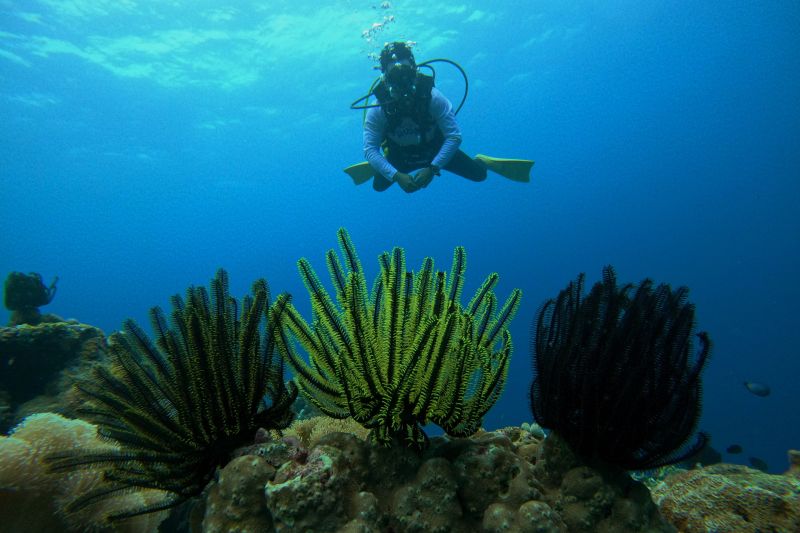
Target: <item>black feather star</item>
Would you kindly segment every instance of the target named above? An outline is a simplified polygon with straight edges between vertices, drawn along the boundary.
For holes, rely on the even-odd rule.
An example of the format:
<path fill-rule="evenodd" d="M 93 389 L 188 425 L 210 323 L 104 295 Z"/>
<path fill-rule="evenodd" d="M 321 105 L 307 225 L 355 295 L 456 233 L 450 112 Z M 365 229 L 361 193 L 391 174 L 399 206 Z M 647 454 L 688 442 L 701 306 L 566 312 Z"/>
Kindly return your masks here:
<path fill-rule="evenodd" d="M 680 287 L 674 291 L 664 283 L 654 289 L 651 280 L 644 280 L 631 298 L 632 284 L 617 288 L 614 270 L 606 266 L 602 278 L 584 299 L 582 274 L 555 298 L 544 303 L 535 325 L 533 351 L 535 376 L 531 388 L 531 407 L 537 423 L 559 434 L 576 453 L 630 470 L 650 469 L 681 461 L 699 451 L 706 444 L 707 436 L 701 433 L 693 445 L 687 446 L 701 413 L 701 374 L 711 349 L 707 333 L 697 333 L 701 347 L 692 358 L 692 334 L 695 324 L 695 308 L 687 300 L 688 288 Z"/>
<path fill-rule="evenodd" d="M 294 386 L 283 382 L 283 362 L 275 353 L 273 340 L 288 299 L 283 297 L 270 307 L 267 283 L 260 279 L 253 284 L 252 296 L 243 297 L 240 318 L 238 301 L 229 295 L 228 275 L 220 269 L 210 284 L 210 293 L 203 287 L 189 287 L 185 301 L 177 295 L 172 298 L 173 309 L 170 324 L 160 308 L 151 309 L 151 323 L 156 336 L 154 344 L 133 320 L 125 321 L 124 331 L 110 347 L 111 364 L 95 368 L 90 376 L 75 385 L 87 404 L 77 413 L 98 426 L 100 434 L 119 443 L 121 449 L 109 451 L 76 450 L 51 455 L 48 459 L 50 470 L 56 472 L 88 467 L 102 469 L 106 484 L 73 500 L 67 510 L 76 511 L 101 500 L 134 489 L 154 489 L 166 491 L 165 499 L 145 507 L 126 510 L 107 518 L 117 520 L 170 508 L 201 492 L 213 476 L 216 468 L 225 463 L 234 449 L 251 441 L 259 428 L 282 429 L 291 423 L 293 416 L 290 407 L 298 392 Z"/>

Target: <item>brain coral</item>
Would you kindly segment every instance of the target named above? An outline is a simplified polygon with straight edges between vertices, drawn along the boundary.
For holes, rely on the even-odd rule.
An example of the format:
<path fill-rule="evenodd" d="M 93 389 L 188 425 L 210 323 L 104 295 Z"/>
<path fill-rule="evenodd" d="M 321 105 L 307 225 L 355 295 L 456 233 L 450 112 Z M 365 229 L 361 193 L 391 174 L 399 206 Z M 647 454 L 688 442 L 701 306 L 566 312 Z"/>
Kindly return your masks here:
<path fill-rule="evenodd" d="M 742 465 L 716 464 L 707 467 L 686 471 L 670 476 L 653 491 L 653 496 L 663 515 L 681 531 L 691 532 L 720 531 L 753 532 L 780 531 L 800 531 L 800 474 L 796 467 L 783 475 L 772 475 Z"/>

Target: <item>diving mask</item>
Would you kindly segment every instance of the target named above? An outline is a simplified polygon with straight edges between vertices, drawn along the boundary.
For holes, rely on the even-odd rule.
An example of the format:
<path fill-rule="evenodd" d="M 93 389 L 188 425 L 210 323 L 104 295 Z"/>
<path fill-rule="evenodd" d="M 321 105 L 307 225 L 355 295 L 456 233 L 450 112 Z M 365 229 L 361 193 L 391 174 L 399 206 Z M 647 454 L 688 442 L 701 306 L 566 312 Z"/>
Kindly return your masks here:
<path fill-rule="evenodd" d="M 384 79 L 388 87 L 391 96 L 396 98 L 411 95 L 416 89 L 416 68 L 410 64 L 409 60 L 400 60 L 390 65 L 384 74 Z"/>

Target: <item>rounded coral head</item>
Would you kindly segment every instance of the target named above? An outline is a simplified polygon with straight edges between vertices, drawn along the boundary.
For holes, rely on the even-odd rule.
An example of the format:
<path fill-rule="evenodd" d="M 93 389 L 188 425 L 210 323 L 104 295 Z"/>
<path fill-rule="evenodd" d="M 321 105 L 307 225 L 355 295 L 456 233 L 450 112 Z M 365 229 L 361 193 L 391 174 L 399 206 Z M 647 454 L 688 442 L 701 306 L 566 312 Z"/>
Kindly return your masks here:
<path fill-rule="evenodd" d="M 37 273 L 32 273 L 26 274 L 19 272 L 12 272 L 6 277 L 4 288 L 4 304 L 7 309 L 11 311 L 18 311 L 32 308 L 36 308 L 51 302 L 55 294 L 57 278 L 55 278 L 49 288 L 44 284 L 41 275 Z"/>

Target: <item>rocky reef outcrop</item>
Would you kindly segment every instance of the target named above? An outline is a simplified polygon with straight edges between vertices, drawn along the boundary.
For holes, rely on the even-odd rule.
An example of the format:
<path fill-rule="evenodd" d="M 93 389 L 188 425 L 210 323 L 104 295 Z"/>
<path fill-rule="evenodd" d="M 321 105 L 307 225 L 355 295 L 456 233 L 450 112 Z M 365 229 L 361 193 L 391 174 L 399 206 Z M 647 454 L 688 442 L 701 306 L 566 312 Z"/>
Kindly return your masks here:
<path fill-rule="evenodd" d="M 421 454 L 406 449 L 378 446 L 351 434 L 335 432 L 321 437 L 313 448 L 304 450 L 296 438 L 253 447 L 222 469 L 219 478 L 207 492 L 203 530 L 211 532 L 244 530 L 272 531 L 359 532 L 462 532 L 671 531 L 675 530 L 661 517 L 645 486 L 631 479 L 625 472 L 614 468 L 583 466 L 558 438 L 546 438 L 538 428 L 525 426 L 480 433 L 470 438 L 434 437 L 428 450 Z"/>
<path fill-rule="evenodd" d="M 72 320 L 67 320 L 49 314 L 44 320 L 35 325 L 23 324 L 0 327 L 0 432 L 4 433 L 28 414 L 51 411 L 63 412 L 69 401 L 62 396 L 70 389 L 73 376 L 105 356 L 106 340 L 104 333 L 98 328 Z"/>

